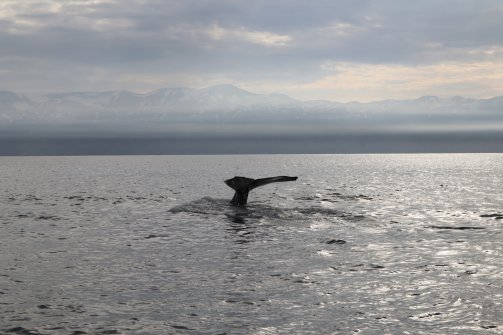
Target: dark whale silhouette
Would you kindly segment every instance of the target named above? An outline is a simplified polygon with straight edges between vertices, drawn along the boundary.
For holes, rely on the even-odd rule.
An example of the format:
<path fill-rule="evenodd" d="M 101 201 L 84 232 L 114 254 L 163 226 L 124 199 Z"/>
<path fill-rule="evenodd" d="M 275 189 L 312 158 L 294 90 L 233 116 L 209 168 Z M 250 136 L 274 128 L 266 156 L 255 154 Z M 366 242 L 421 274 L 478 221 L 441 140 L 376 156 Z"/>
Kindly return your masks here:
<path fill-rule="evenodd" d="M 235 193 L 230 203 L 235 206 L 242 206 L 246 205 L 249 191 L 250 191 L 258 187 L 277 182 L 295 181 L 299 177 L 282 176 L 270 177 L 266 178 L 254 179 L 245 177 L 235 176 L 235 177 L 224 181 L 228 186 L 235 190 Z"/>

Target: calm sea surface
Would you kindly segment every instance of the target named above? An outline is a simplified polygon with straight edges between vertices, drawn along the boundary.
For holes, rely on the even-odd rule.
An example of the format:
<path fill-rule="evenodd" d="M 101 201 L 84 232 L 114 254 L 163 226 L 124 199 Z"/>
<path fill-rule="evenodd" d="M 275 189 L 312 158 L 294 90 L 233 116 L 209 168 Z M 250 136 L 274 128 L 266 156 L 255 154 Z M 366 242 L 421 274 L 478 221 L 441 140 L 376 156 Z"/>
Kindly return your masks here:
<path fill-rule="evenodd" d="M 137 156 L 93 157 L 0 157 L 0 334 L 391 334 L 502 334 L 503 322 L 503 154 L 440 155 L 281 155 L 259 156 Z M 279 175 L 299 176 L 298 181 L 273 184 L 251 191 L 247 208 L 234 208 L 227 203 L 234 193 L 222 181 L 236 175 L 256 178 Z"/>

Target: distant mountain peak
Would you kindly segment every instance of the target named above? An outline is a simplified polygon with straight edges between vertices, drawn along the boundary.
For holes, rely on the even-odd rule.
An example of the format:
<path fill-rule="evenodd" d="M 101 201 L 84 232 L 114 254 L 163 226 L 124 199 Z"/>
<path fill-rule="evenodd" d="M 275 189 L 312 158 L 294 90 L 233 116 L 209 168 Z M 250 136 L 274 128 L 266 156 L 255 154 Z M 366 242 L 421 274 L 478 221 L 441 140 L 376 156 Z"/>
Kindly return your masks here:
<path fill-rule="evenodd" d="M 205 88 L 210 90 L 214 89 L 220 90 L 239 91 L 244 91 L 244 90 L 232 84 L 218 84 L 207 87 Z"/>
<path fill-rule="evenodd" d="M 245 90 L 244 90 L 234 85 L 228 84 L 218 84 L 220 85 L 215 85 L 202 89 L 202 91 L 210 92 L 210 93 L 231 94 L 246 94 L 253 95 L 255 94 Z"/>
<path fill-rule="evenodd" d="M 0 90 L 0 104 L 1 102 L 8 103 L 6 102 L 12 103 L 20 101 L 25 101 L 27 100 L 25 96 L 11 91 L 8 91 Z"/>
<path fill-rule="evenodd" d="M 427 96 L 423 96 L 417 99 L 418 101 L 427 102 L 436 102 L 440 101 L 440 98 L 436 96 L 428 95 Z"/>

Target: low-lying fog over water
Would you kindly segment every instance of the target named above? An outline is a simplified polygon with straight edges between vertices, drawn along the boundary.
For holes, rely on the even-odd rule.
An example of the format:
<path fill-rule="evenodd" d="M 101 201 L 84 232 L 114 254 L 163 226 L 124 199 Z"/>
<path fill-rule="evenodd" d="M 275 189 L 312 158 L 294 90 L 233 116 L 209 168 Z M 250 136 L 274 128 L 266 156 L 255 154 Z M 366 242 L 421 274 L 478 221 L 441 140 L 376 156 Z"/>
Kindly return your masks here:
<path fill-rule="evenodd" d="M 418 334 L 500 334 L 503 330 L 503 184 L 503 154 L 419 154 L 409 155 L 128 156 L 72 157 L 0 157 L 0 334 Z M 234 192 L 222 182 L 236 175 L 254 178 L 282 175 L 299 176 L 297 181 L 268 185 L 251 191 L 247 208 L 234 208 L 228 203 Z"/>

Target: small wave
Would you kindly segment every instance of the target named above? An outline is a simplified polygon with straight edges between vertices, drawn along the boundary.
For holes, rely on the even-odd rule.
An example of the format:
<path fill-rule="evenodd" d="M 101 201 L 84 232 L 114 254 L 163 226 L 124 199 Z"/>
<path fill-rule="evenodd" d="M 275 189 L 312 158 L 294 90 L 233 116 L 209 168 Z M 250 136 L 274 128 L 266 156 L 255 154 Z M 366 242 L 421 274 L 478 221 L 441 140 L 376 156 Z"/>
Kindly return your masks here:
<path fill-rule="evenodd" d="M 434 225 L 430 226 L 425 227 L 427 228 L 444 230 L 480 230 L 485 229 L 485 227 L 469 226 L 439 226 Z"/>
<path fill-rule="evenodd" d="M 71 196 L 67 196 L 63 197 L 64 199 L 80 201 L 84 201 L 95 200 L 93 201 L 102 200 L 107 200 L 107 199 L 103 197 L 91 196 L 73 195 Z"/>
<path fill-rule="evenodd" d="M 373 197 L 366 195 L 362 194 L 354 195 L 349 194 L 344 194 L 337 192 L 331 192 L 326 194 L 322 194 L 318 193 L 313 195 L 308 195 L 297 197 L 296 200 L 307 201 L 312 201 L 335 202 L 339 202 L 340 200 L 347 201 L 352 201 L 365 200 L 369 201 L 373 200 Z"/>
<path fill-rule="evenodd" d="M 502 220 L 503 218 L 503 213 L 494 213 L 490 214 L 484 214 L 480 215 L 480 217 L 485 218 L 493 218 L 497 220 Z"/>
<path fill-rule="evenodd" d="M 184 213 L 207 214 L 222 214 L 222 210 L 228 209 L 230 207 L 228 199 L 217 199 L 209 197 L 203 197 L 203 198 L 187 203 L 172 207 L 168 212 L 175 213 Z"/>
<path fill-rule="evenodd" d="M 27 335 L 42 335 L 42 334 L 36 331 L 33 331 L 23 327 L 13 327 L 15 328 L 6 329 L 5 332 L 14 334 Z"/>
<path fill-rule="evenodd" d="M 369 196 L 361 194 L 355 195 L 346 195 L 338 192 L 334 192 L 327 195 L 344 200 L 373 200 L 373 198 Z"/>
<path fill-rule="evenodd" d="M 39 215 L 34 219 L 39 220 L 49 220 L 56 221 L 61 220 L 61 218 L 57 216 L 53 215 L 46 214 L 42 214 L 40 215 Z"/>

